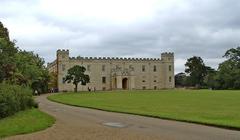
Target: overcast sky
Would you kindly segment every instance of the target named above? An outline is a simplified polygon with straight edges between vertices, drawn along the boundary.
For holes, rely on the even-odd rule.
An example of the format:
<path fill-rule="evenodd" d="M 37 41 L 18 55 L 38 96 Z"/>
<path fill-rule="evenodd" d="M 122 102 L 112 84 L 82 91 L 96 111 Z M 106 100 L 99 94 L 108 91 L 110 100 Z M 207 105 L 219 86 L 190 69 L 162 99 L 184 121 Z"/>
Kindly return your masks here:
<path fill-rule="evenodd" d="M 222 56 L 227 49 L 239 46 L 240 40 L 240 0 L 0 0 L 0 21 L 9 29 L 11 39 L 17 39 L 17 46 L 28 51 L 33 51 L 45 59 L 46 62 L 54 61 L 57 49 L 70 49 L 70 56 L 84 56 L 145 57 L 159 57 L 162 52 L 175 52 L 175 73 L 184 71 L 186 59 L 193 56 L 201 56 L 207 65 L 217 68 L 218 64 L 223 61 Z"/>

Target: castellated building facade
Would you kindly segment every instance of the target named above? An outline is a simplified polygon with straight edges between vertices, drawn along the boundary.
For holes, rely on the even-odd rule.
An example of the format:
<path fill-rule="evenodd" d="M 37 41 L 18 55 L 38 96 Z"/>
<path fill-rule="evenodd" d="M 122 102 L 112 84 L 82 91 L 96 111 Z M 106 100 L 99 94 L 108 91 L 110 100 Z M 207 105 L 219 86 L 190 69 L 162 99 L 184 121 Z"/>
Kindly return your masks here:
<path fill-rule="evenodd" d="M 175 87 L 174 72 L 174 53 L 162 53 L 160 58 L 124 58 L 96 57 L 79 57 L 75 58 L 73 57 L 69 57 L 69 50 L 57 50 L 57 57 L 55 61 L 51 63 L 48 63 L 48 70 L 51 72 L 57 72 L 57 87 L 59 91 L 74 91 L 74 85 L 71 83 L 64 82 L 64 78 L 70 68 L 76 65 L 85 66 L 86 70 L 85 74 L 88 74 L 90 78 L 90 83 L 84 86 L 78 84 L 78 91 L 86 91 L 89 89 L 94 90 L 152 90 L 167 89 L 171 89 Z"/>

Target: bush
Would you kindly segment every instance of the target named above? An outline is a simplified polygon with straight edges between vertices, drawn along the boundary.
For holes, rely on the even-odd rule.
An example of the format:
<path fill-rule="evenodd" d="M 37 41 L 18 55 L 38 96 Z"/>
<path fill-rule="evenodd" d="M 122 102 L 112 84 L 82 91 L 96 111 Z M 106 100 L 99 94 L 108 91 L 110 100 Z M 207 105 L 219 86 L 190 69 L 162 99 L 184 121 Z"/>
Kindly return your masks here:
<path fill-rule="evenodd" d="M 15 85 L 0 84 L 0 118 L 2 118 L 15 114 L 16 112 L 38 106 L 34 101 L 32 97 L 32 91 L 31 89 L 27 87 L 23 87 Z"/>

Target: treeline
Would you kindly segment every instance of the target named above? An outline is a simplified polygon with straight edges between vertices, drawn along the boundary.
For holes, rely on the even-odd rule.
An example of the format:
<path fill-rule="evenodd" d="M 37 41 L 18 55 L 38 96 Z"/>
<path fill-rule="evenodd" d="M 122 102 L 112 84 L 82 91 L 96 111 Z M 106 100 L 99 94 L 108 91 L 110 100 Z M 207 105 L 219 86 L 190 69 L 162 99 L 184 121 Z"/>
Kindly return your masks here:
<path fill-rule="evenodd" d="M 194 56 L 188 59 L 185 65 L 185 73 L 183 72 L 179 73 L 175 75 L 175 83 L 176 87 L 186 87 L 201 88 L 222 89 L 240 89 L 240 47 L 236 47 L 238 48 L 233 48 L 226 51 L 226 53 L 222 56 L 227 59 L 224 62 L 220 63 L 217 70 L 205 65 L 201 57 Z"/>
<path fill-rule="evenodd" d="M 36 90 L 41 93 L 49 91 L 48 90 L 48 82 L 50 79 L 49 73 L 48 72 L 44 65 L 44 60 L 37 55 L 32 52 L 28 52 L 24 50 L 20 50 L 15 44 L 15 41 L 11 41 L 9 37 L 9 34 L 7 28 L 6 29 L 0 21 L 0 76 L 0 83 L 3 83 L 13 85 L 18 85 L 23 86 L 30 87 L 34 90 Z"/>
<path fill-rule="evenodd" d="M 0 21 L 0 119 L 14 114 L 19 111 L 39 106 L 34 102 L 32 95 L 36 90 L 38 94 L 39 93 L 43 93 L 48 91 L 48 84 L 50 77 L 48 72 L 44 65 L 44 60 L 37 55 L 32 52 L 28 52 L 23 50 L 20 50 L 15 44 L 16 41 L 11 41 L 9 35 L 7 28 L 6 29 Z"/>

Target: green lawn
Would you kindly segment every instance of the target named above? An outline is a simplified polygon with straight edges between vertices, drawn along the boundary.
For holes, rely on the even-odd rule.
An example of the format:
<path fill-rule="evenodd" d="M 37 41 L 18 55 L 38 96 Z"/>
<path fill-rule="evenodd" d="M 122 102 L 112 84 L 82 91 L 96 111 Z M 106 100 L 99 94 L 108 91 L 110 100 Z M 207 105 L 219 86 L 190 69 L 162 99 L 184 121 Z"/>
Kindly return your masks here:
<path fill-rule="evenodd" d="M 28 110 L 19 112 L 14 115 L 0 120 L 0 139 L 3 137 L 10 136 L 14 135 L 21 134 L 29 133 L 45 129 L 46 128 L 52 126 L 55 121 L 55 119 L 47 114 L 42 112 L 37 109 L 30 109 Z"/>
<path fill-rule="evenodd" d="M 161 118 L 184 121 L 211 125 L 228 128 L 236 129 L 240 129 L 240 91 L 226 90 L 217 91 L 205 90 L 162 90 L 160 91 L 120 91 L 104 92 L 88 93 L 90 92 L 70 93 L 58 94 L 48 97 L 50 100 L 67 104 L 77 106 L 86 107 L 116 112 L 121 112 L 142 115 Z"/>

